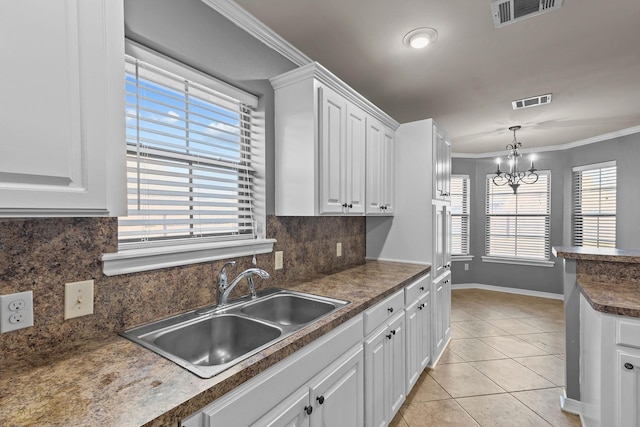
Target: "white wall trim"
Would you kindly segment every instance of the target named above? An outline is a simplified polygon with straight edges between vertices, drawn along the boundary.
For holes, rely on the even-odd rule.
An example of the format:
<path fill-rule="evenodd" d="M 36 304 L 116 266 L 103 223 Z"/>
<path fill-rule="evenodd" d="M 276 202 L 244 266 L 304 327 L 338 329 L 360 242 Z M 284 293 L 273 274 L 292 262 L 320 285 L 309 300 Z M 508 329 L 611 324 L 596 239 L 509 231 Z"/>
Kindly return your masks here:
<path fill-rule="evenodd" d="M 609 140 L 616 138 L 633 134 L 640 133 L 640 125 L 588 138 L 560 145 L 544 146 L 537 147 L 521 150 L 522 154 L 533 153 L 535 148 L 535 153 L 539 153 L 553 151 L 559 151 Z M 452 157 L 457 158 L 473 158 L 500 157 L 504 156 L 505 152 L 503 149 L 502 151 L 481 153 L 452 153 Z"/>
<path fill-rule="evenodd" d="M 200 0 L 205 4 L 218 12 L 251 35 L 298 66 L 303 66 L 313 61 L 310 58 L 292 45 L 247 11 L 232 0 Z"/>
<path fill-rule="evenodd" d="M 463 289 L 479 289 L 492 291 L 509 293 L 521 295 L 538 297 L 550 299 L 563 300 L 565 295 L 561 294 L 515 288 L 475 283 L 467 283 L 465 284 L 452 284 L 451 286 L 452 290 Z"/>
<path fill-rule="evenodd" d="M 203 243 L 187 244 L 124 250 L 116 253 L 106 253 L 102 255 L 104 275 L 110 276 L 140 272 L 224 259 L 268 253 L 272 253 L 275 239 L 247 239 L 243 240 Z"/>
<path fill-rule="evenodd" d="M 451 261 L 453 262 L 462 261 L 472 261 L 474 257 L 473 255 L 452 255 L 451 257 Z"/>
<path fill-rule="evenodd" d="M 566 390 L 563 389 L 563 393 L 560 396 L 560 406 L 562 411 L 580 416 L 581 422 L 583 426 L 586 425 L 582 419 L 581 406 L 581 402 L 573 399 L 568 398 L 566 395 Z"/>

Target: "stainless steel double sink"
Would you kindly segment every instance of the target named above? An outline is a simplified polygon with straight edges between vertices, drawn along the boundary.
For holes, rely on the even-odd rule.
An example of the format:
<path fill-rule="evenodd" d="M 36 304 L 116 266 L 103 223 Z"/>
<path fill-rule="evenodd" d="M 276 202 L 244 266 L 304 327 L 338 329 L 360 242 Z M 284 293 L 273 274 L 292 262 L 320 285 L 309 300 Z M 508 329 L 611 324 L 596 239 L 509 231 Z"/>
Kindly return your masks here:
<path fill-rule="evenodd" d="M 243 297 L 225 306 L 199 309 L 124 331 L 121 335 L 165 357 L 202 378 L 210 378 L 271 345 L 289 336 L 311 323 L 320 319 L 349 304 L 345 301 L 281 289 L 271 288 L 258 292 L 258 298 Z"/>

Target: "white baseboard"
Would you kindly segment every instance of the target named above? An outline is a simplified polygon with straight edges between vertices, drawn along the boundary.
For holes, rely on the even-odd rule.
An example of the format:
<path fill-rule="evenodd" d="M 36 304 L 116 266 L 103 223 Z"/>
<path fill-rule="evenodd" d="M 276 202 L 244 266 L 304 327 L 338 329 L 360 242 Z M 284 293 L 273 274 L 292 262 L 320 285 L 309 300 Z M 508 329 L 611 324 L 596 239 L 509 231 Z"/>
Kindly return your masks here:
<path fill-rule="evenodd" d="M 455 284 L 451 285 L 452 290 L 461 289 L 480 289 L 492 291 L 511 293 L 515 294 L 538 297 L 551 299 L 564 300 L 564 294 L 559 294 L 515 288 L 506 287 L 491 285 L 480 284 L 476 283 L 468 283 L 466 284 Z"/>
<path fill-rule="evenodd" d="M 579 415 L 582 423 L 581 407 L 581 402 L 573 399 L 568 398 L 564 389 L 560 399 L 560 406 L 563 411 L 572 414 Z M 583 423 L 581 424 L 584 426 L 585 424 Z"/>

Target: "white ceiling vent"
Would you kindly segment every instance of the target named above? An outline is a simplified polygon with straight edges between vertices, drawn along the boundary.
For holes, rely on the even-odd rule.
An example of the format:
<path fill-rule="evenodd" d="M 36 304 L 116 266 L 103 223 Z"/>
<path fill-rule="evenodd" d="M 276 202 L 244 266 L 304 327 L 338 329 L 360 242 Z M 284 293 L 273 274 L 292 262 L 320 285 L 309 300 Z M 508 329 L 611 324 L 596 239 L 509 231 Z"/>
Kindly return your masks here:
<path fill-rule="evenodd" d="M 562 5 L 563 0 L 500 0 L 492 2 L 491 6 L 495 28 L 499 28 L 503 26 L 547 12 L 560 8 Z"/>
<path fill-rule="evenodd" d="M 519 110 L 517 109 L 532 107 L 550 103 L 552 99 L 552 94 L 544 94 L 546 95 L 541 95 L 524 99 L 512 101 L 512 106 L 514 110 Z"/>

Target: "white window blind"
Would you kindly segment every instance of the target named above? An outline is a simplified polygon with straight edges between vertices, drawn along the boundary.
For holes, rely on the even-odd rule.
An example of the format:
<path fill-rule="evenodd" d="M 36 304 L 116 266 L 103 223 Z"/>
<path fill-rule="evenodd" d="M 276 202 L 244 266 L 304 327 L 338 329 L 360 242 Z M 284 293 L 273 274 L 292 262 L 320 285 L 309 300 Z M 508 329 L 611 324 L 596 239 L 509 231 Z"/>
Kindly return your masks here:
<path fill-rule="evenodd" d="M 451 249 L 452 255 L 469 255 L 469 235 L 470 231 L 469 220 L 469 177 L 465 175 L 451 175 L 451 187 L 450 191 L 452 218 L 451 237 Z"/>
<path fill-rule="evenodd" d="M 252 163 L 252 151 L 256 142 L 254 135 L 259 131 L 252 120 L 252 109 L 240 102 L 204 86 L 127 56 L 125 73 L 128 204 L 128 216 L 119 218 L 119 244 L 133 246 L 161 241 L 164 245 L 169 241 L 177 243 L 184 239 L 222 240 L 254 237 L 253 206 L 255 169 Z"/>
<path fill-rule="evenodd" d="M 486 182 L 486 239 L 485 243 L 487 256 L 521 259 L 548 260 L 550 253 L 550 175 L 548 171 L 539 171 L 539 180 L 534 184 L 522 184 L 514 195 L 510 186 L 497 186 L 493 184 L 492 179 L 493 175 L 488 175 Z"/>
<path fill-rule="evenodd" d="M 616 247 L 616 214 L 617 170 L 615 161 L 573 168 L 573 220 L 572 225 L 574 246 L 603 247 Z"/>

